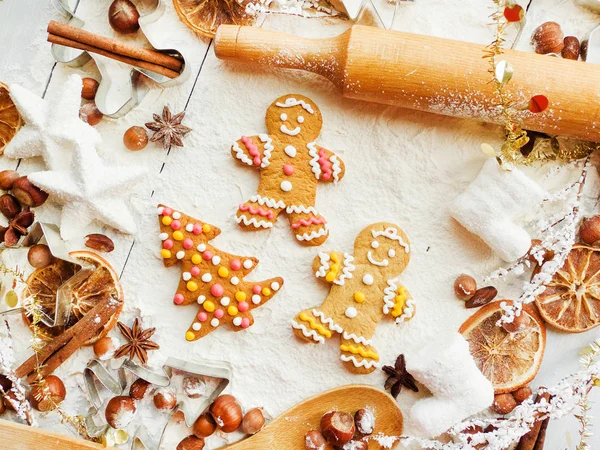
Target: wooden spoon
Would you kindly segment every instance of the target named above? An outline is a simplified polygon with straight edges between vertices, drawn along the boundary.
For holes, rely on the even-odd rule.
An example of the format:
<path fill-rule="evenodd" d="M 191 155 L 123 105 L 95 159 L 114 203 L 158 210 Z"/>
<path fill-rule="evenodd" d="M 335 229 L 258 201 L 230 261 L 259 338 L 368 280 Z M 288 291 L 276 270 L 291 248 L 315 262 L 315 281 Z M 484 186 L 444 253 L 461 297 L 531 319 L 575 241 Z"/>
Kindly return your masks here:
<path fill-rule="evenodd" d="M 296 405 L 272 421 L 257 434 L 233 444 L 221 448 L 218 450 L 247 450 L 268 449 L 305 450 L 305 434 L 311 430 L 319 430 L 321 417 L 329 411 L 334 410 L 344 411 L 353 414 L 361 408 L 368 408 L 372 410 L 375 416 L 375 428 L 372 437 L 380 434 L 387 436 L 401 436 L 403 429 L 403 416 L 395 400 L 382 390 L 366 385 L 347 385 L 317 395 Z M 369 439 L 369 450 L 389 449 L 397 446 L 397 439 L 392 446 L 382 447 L 376 439 Z"/>

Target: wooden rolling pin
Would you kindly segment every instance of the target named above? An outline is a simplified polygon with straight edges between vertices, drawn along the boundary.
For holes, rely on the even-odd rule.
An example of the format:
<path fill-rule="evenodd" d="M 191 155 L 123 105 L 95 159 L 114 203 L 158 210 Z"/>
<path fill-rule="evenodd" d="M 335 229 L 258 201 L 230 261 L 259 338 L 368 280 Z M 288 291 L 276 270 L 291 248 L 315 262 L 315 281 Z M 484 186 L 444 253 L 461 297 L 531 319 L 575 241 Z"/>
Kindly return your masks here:
<path fill-rule="evenodd" d="M 473 118 L 489 122 L 503 123 L 496 106 L 498 102 L 489 71 L 489 60 L 484 59 L 484 46 L 477 44 L 356 25 L 337 37 L 322 39 L 311 39 L 250 27 L 223 25 L 217 31 L 215 39 L 215 55 L 221 59 L 253 63 L 276 67 L 307 70 L 328 78 L 340 89 L 344 97 L 369 101 L 452 116 Z M 600 143 L 600 66 L 570 60 L 507 49 L 496 61 L 507 60 L 514 68 L 514 75 L 506 87 L 516 104 L 525 108 L 534 95 L 546 95 L 550 106 L 542 113 L 523 112 L 523 128 L 555 135 L 573 137 Z"/>

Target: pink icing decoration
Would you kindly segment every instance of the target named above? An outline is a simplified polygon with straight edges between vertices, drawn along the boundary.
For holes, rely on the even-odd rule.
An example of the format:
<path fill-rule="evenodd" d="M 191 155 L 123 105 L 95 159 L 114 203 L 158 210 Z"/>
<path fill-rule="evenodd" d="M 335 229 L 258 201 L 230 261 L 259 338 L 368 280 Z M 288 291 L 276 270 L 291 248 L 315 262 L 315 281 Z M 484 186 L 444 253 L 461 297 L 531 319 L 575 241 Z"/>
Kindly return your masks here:
<path fill-rule="evenodd" d="M 170 239 L 168 239 L 163 242 L 163 246 L 164 248 L 169 250 L 172 249 L 174 244 L 172 240 Z"/>
<path fill-rule="evenodd" d="M 171 208 L 167 207 L 164 207 L 162 213 L 163 216 L 171 216 L 172 212 L 173 212 Z"/>
<path fill-rule="evenodd" d="M 200 273 L 200 268 L 196 266 L 193 266 L 190 270 L 191 275 L 194 276 L 198 276 Z"/>
<path fill-rule="evenodd" d="M 292 224 L 292 228 L 295 229 L 299 228 L 301 226 L 308 226 L 314 224 L 323 224 L 327 221 L 322 217 L 309 217 L 308 221 L 307 219 L 301 219 L 297 222 Z"/>
<path fill-rule="evenodd" d="M 256 166 L 261 164 L 261 160 L 260 153 L 257 146 L 254 143 L 251 139 L 245 136 L 242 136 L 241 139 L 242 143 L 245 145 L 248 150 L 249 154 L 253 157 L 253 162 Z"/>
<path fill-rule="evenodd" d="M 262 289 L 260 285 L 254 285 L 253 288 L 253 293 L 256 294 L 260 294 Z"/>
<path fill-rule="evenodd" d="M 203 259 L 209 261 L 207 260 L 211 260 L 213 256 L 212 252 L 208 251 L 204 251 L 202 254 Z"/>
<path fill-rule="evenodd" d="M 234 270 L 240 270 L 241 266 L 241 261 L 238 259 L 233 259 L 230 264 L 231 269 Z"/>
<path fill-rule="evenodd" d="M 294 173 L 294 169 L 292 165 L 288 164 L 286 164 L 283 166 L 283 170 L 284 174 L 289 176 L 293 174 Z"/>
<path fill-rule="evenodd" d="M 197 316 L 197 317 L 200 322 L 204 322 L 206 321 L 208 317 L 206 312 L 199 312 Z"/>
<path fill-rule="evenodd" d="M 332 165 L 328 158 L 326 154 L 325 149 L 321 148 L 320 147 L 319 154 L 319 163 L 323 172 L 322 177 L 325 181 L 330 179 L 332 175 L 332 171 L 331 169 Z"/>
<path fill-rule="evenodd" d="M 214 311 L 214 316 L 219 319 L 223 317 L 224 313 L 225 312 L 221 309 L 218 309 Z"/>
<path fill-rule="evenodd" d="M 186 249 L 190 249 L 192 248 L 194 243 L 193 242 L 190 238 L 186 238 L 183 242 L 183 247 Z"/>
<path fill-rule="evenodd" d="M 173 230 L 177 230 L 181 229 L 182 224 L 181 224 L 180 220 L 173 220 L 170 226 Z"/>
<path fill-rule="evenodd" d="M 223 295 L 224 293 L 224 289 L 220 284 L 216 283 L 211 286 L 211 294 L 216 297 L 219 297 Z"/>
<path fill-rule="evenodd" d="M 199 235 L 201 234 L 203 230 L 202 229 L 202 225 L 198 223 L 197 223 L 193 225 L 193 229 L 192 231 L 194 235 Z"/>
<path fill-rule="evenodd" d="M 247 302 L 243 301 L 243 302 L 238 303 L 238 309 L 240 312 L 244 312 L 248 310 L 249 306 Z"/>
<path fill-rule="evenodd" d="M 242 318 L 241 327 L 244 328 L 248 328 L 250 325 L 250 320 L 247 318 Z"/>
<path fill-rule="evenodd" d="M 174 296 L 173 302 L 178 305 L 182 304 L 184 300 L 184 296 L 181 294 L 179 293 Z"/>
<path fill-rule="evenodd" d="M 254 207 L 244 204 L 240 204 L 239 206 L 239 210 L 244 212 L 248 210 L 251 214 L 258 215 L 263 217 L 267 217 L 270 221 L 273 217 L 273 212 L 270 210 L 266 210 L 259 207 L 254 208 Z"/>

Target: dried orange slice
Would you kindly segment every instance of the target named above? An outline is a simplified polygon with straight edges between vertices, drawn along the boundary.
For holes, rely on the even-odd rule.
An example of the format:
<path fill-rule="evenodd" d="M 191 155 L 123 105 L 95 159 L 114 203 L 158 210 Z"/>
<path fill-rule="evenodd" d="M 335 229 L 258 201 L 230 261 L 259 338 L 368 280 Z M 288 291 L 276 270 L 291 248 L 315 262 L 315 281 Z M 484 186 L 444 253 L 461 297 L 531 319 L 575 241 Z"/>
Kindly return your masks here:
<path fill-rule="evenodd" d="M 22 125 L 22 119 L 18 111 L 9 94 L 8 87 L 1 82 L 0 83 L 0 155 L 3 154 L 5 147 L 12 139 Z"/>
<path fill-rule="evenodd" d="M 63 327 L 47 327 L 43 322 L 37 323 L 43 338 L 51 339 L 76 323 L 101 300 L 110 297 L 123 301 L 123 291 L 117 275 L 112 266 L 100 256 L 92 252 L 84 251 L 78 251 L 70 253 L 72 257 L 83 260 L 95 266 L 95 270 L 85 279 L 74 287 L 71 302 L 71 314 L 67 325 Z M 57 289 L 80 269 L 78 265 L 58 259 L 53 263 L 45 267 L 35 270 L 28 278 L 26 282 L 27 286 L 23 293 L 24 298 L 34 294 L 44 313 L 52 316 L 55 310 Z M 101 331 L 84 344 L 89 346 L 106 335 L 115 325 L 122 308 L 122 305 L 113 315 Z M 30 316 L 25 314 L 26 321 L 30 324 Z"/>
<path fill-rule="evenodd" d="M 528 314 L 531 320 L 531 324 L 526 330 L 513 333 L 507 332 L 503 327 L 496 325 L 502 314 L 501 303 L 512 303 L 508 300 L 501 300 L 485 305 L 463 323 L 459 331 L 469 343 L 470 351 L 477 366 L 492 384 L 496 394 L 511 392 L 528 383 L 533 379 L 539 370 L 546 344 L 546 330 L 542 320 L 531 308 L 524 306 L 522 314 Z"/>
<path fill-rule="evenodd" d="M 219 25 L 224 24 L 249 25 L 254 22 L 254 18 L 246 13 L 245 8 L 247 1 L 238 2 L 237 0 L 173 0 L 174 6 L 180 18 L 185 24 L 189 28 L 201 36 L 213 38 Z"/>
<path fill-rule="evenodd" d="M 577 333 L 587 331 L 600 325 L 600 249 L 577 244 L 573 247 L 562 268 L 557 271 L 550 282 L 546 284 L 546 290 L 536 298 L 536 304 L 541 315 L 548 324 L 564 332 Z"/>

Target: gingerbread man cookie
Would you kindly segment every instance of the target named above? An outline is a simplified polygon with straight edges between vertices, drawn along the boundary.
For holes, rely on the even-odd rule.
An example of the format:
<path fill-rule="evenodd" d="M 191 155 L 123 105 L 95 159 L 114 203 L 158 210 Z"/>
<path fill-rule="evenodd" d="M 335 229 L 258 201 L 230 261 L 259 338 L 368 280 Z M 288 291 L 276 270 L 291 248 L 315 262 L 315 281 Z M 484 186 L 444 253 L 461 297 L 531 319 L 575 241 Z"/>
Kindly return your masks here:
<path fill-rule="evenodd" d="M 254 321 L 251 311 L 269 301 L 283 285 L 283 279 L 278 277 L 259 282 L 250 282 L 243 279 L 259 264 L 255 257 L 243 257 L 223 252 L 207 243 L 222 232 L 217 228 L 160 204 L 158 209 L 162 246 L 161 254 L 165 266 L 170 267 L 180 262 L 182 267 L 182 276 L 172 302 L 176 305 L 187 305 L 195 303 L 199 304 L 199 310 L 192 324 L 185 335 L 186 340 L 193 341 L 203 337 L 222 325 L 227 324 L 236 332 L 253 325 Z"/>
<path fill-rule="evenodd" d="M 325 242 L 329 233 L 325 218 L 318 213 L 314 207 L 318 181 L 336 183 L 344 177 L 344 165 L 340 158 L 332 152 L 314 143 L 322 127 L 322 116 L 315 104 L 309 98 L 296 94 L 281 96 L 268 107 L 266 114 L 266 125 L 269 134 L 261 134 L 249 137 L 244 136 L 231 147 L 232 155 L 241 163 L 260 170 L 260 181 L 257 193 L 246 202 L 240 205 L 235 218 L 241 227 L 251 230 L 271 228 L 281 212 L 285 210 L 290 224 L 297 240 L 306 245 L 316 246 Z"/>
<path fill-rule="evenodd" d="M 379 357 L 370 340 L 373 336 L 379 322 L 384 315 L 390 315 L 398 324 L 409 320 L 415 315 L 415 303 L 406 288 L 398 283 L 397 278 L 405 269 L 409 261 L 409 242 L 407 237 L 398 226 L 383 222 L 370 225 L 357 236 L 354 246 L 354 257 L 350 254 L 337 252 L 319 253 L 312 264 L 316 276 L 331 284 L 330 293 L 320 307 L 310 308 L 299 313 L 292 322 L 293 330 L 299 338 L 314 343 L 323 343 L 335 333 L 340 335 L 341 343 L 340 347 L 341 359 L 349 370 L 356 373 L 371 373 L 378 365 Z"/>

